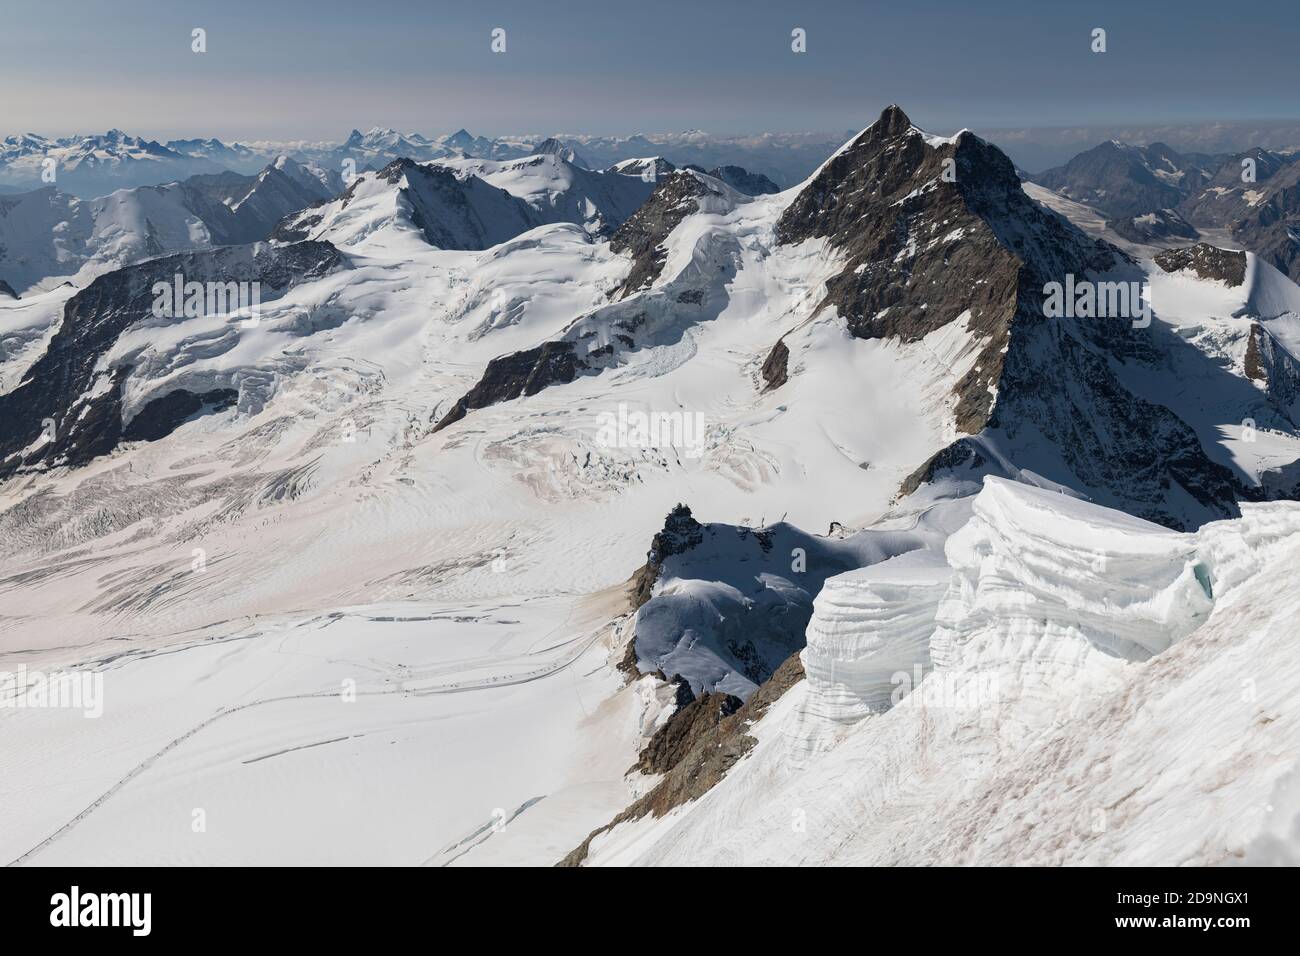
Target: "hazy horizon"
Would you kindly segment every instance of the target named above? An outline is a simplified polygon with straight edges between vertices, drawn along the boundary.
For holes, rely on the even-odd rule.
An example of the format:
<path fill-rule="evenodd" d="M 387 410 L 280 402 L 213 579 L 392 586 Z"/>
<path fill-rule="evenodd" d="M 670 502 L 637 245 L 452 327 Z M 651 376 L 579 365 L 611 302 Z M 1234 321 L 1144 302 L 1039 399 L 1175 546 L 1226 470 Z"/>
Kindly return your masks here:
<path fill-rule="evenodd" d="M 321 141 L 342 139 L 352 127 L 449 132 L 461 127 L 488 136 L 557 132 L 615 135 L 701 129 L 720 136 L 769 132 L 832 132 L 862 128 L 889 102 L 899 102 L 919 125 L 935 130 L 1008 130 L 1283 122 L 1300 118 L 1296 100 L 1298 20 L 1281 4 L 1268 32 L 1237 14 L 1212 2 L 1151 3 L 1139 9 L 1107 0 L 1074 11 L 1009 0 L 979 6 L 925 0 L 902 7 L 845 2 L 694 5 L 671 0 L 639 8 L 580 0 L 548 6 L 507 1 L 469 10 L 462 5 L 394 0 L 378 16 L 348 3 L 293 0 L 271 6 L 236 0 L 215 8 L 144 0 L 124 7 L 79 0 L 53 5 L 14 0 L 0 22 L 0 84 L 6 91 L 1 132 L 61 136 L 116 128 L 157 140 L 215 136 L 223 140 Z M 1256 52 L 1247 71 L 1220 53 L 1248 48 Z M 791 30 L 805 29 L 807 53 L 792 52 Z M 1092 30 L 1106 29 L 1106 53 L 1092 52 Z M 206 30 L 206 53 L 191 51 L 194 28 Z M 506 52 L 493 53 L 491 33 L 504 28 Z"/>
<path fill-rule="evenodd" d="M 1074 156 L 1112 138 L 1139 146 L 1160 142 L 1185 152 L 1232 153 L 1255 147 L 1290 150 L 1300 149 L 1300 120 L 1252 120 L 1248 121 L 1220 120 L 1196 124 L 1063 126 L 1004 128 L 974 128 L 976 132 L 995 144 L 1023 168 L 1033 173 L 1065 162 Z M 838 130 L 777 131 L 759 130 L 720 135 L 701 129 L 710 142 L 721 143 L 733 139 L 756 138 L 771 132 L 780 137 L 802 138 L 807 146 L 826 145 L 828 151 L 857 134 L 861 127 Z M 224 136 L 214 136 L 229 146 L 240 144 L 263 150 L 278 146 L 287 151 L 340 145 L 355 128 L 365 133 L 376 126 L 359 123 L 340 130 L 337 135 L 317 140 Z M 396 128 L 402 134 L 417 133 L 433 139 L 463 128 L 478 137 L 513 139 L 541 139 L 549 136 L 566 137 L 600 136 L 578 129 L 493 132 L 479 130 L 467 123 L 439 130 Z M 50 138 L 101 135 L 115 128 L 127 134 L 162 143 L 181 140 L 214 138 L 213 132 L 198 129 L 176 136 L 155 135 L 111 122 L 100 128 L 55 134 L 34 130 L 21 130 Z M 625 136 L 668 137 L 693 130 L 637 130 Z M 939 135 L 951 135 L 958 127 L 935 127 L 917 124 Z M 0 138 L 20 132 L 0 130 Z M 665 152 L 673 152 L 674 146 L 666 145 Z"/>

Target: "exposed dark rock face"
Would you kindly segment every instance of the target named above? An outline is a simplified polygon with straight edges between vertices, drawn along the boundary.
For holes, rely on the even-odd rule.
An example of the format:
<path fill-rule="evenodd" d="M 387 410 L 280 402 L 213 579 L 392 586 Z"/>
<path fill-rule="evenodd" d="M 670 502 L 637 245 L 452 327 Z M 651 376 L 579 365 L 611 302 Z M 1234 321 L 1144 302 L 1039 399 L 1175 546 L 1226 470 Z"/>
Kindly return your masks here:
<path fill-rule="evenodd" d="M 624 683 L 632 682 L 641 676 L 637 661 L 637 657 L 634 638 L 625 645 L 623 656 L 614 667 L 623 677 Z M 636 575 L 634 575 L 633 590 L 636 586 L 635 581 Z M 638 569 L 638 576 L 642 569 Z"/>
<path fill-rule="evenodd" d="M 1199 192 L 1191 194 L 1177 209 L 1192 224 L 1209 228 L 1218 227 L 1229 227 L 1250 215 L 1255 208 L 1252 199 L 1267 189 L 1274 176 L 1287 169 L 1295 157 L 1289 157 L 1257 147 L 1242 153 L 1226 157 L 1218 171 Z M 1251 160 L 1254 176 L 1250 181 L 1243 177 L 1247 171 L 1243 166 L 1243 160 Z"/>
<path fill-rule="evenodd" d="M 951 482 L 960 493 L 970 493 L 987 472 L 1015 478 L 1021 467 L 1055 470 L 1048 477 L 1094 496 L 1100 502 L 1177 529 L 1196 521 L 1172 502 L 1190 495 L 1202 520 L 1235 515 L 1238 502 L 1257 495 L 1235 472 L 1209 458 L 1192 428 L 1168 408 L 1145 400 L 1123 386 L 1120 365 L 1161 362 L 1165 342 L 1157 346 L 1149 330 L 1134 327 L 1130 317 L 1102 319 L 1049 318 L 1044 307 L 1046 284 L 1104 276 L 1106 281 L 1141 282 L 1142 274 L 1119 250 L 1092 239 L 1027 197 L 1011 164 L 998 150 L 969 133 L 930 143 L 894 106 L 847 148 L 830 161 L 787 210 L 778 224 L 778 238 L 786 243 L 823 236 L 846 258 L 843 271 L 827 283 L 826 305 L 833 305 L 854 335 L 915 340 L 968 314 L 965 325 L 980 349 L 972 368 L 954 386 L 956 426 L 971 436 L 938 453 L 901 485 L 904 495 L 929 482 Z M 1022 446 L 1052 450 L 1031 463 L 1011 461 L 994 449 Z M 1050 464 L 1054 455 L 1069 471 Z M 1167 347 L 1194 347 L 1171 341 Z"/>
<path fill-rule="evenodd" d="M 237 193 L 230 198 L 238 200 L 238 207 L 233 210 L 238 228 L 234 241 L 243 243 L 267 239 L 278 222 L 295 211 L 311 207 L 328 200 L 341 188 L 341 177 L 337 177 L 331 182 L 320 181 L 299 164 L 288 161 L 281 165 L 271 164 L 256 176 L 253 185 L 241 196 Z"/>
<path fill-rule="evenodd" d="M 286 217 L 276 224 L 271 231 L 270 238 L 275 241 L 285 243 L 294 243 L 307 240 L 314 230 L 322 224 L 324 218 L 321 213 L 311 211 L 318 208 L 324 203 L 317 203 L 312 206 Z"/>
<path fill-rule="evenodd" d="M 190 418 L 204 411 L 219 412 L 233 406 L 238 401 L 238 392 L 233 389 L 216 389 L 197 394 L 185 389 L 177 389 L 147 403 L 131 420 L 122 432 L 122 439 L 128 441 L 138 440 L 155 441 L 165 437 Z"/>
<path fill-rule="evenodd" d="M 689 507 L 680 503 L 668 515 L 663 529 L 654 536 L 647 557 L 647 562 L 633 575 L 632 598 L 633 609 L 638 609 L 650 599 L 654 585 L 657 581 L 665 559 L 671 555 L 684 553 L 702 542 L 704 528 L 694 519 Z"/>
<path fill-rule="evenodd" d="M 1264 195 L 1248 214 L 1232 227 L 1233 239 L 1296 281 L 1300 283 L 1300 161 L 1296 161 L 1273 178 L 1264 191 Z"/>
<path fill-rule="evenodd" d="M 969 438 L 962 438 L 945 447 L 920 466 L 900 484 L 899 497 L 905 497 L 915 492 L 924 484 L 946 475 L 966 476 L 975 481 L 988 469 L 990 462 L 976 441 Z"/>
<path fill-rule="evenodd" d="M 158 282 L 171 283 L 177 273 L 194 282 L 260 282 L 264 302 L 301 281 L 321 276 L 346 264 L 341 254 L 328 243 L 311 242 L 282 247 L 263 245 L 228 247 L 155 259 L 101 276 L 66 302 L 62 321 L 45 354 L 31 366 L 20 385 L 0 398 L 0 478 L 21 469 L 81 465 L 113 450 L 124 437 L 120 388 L 132 369 L 125 363 L 110 369 L 108 387 L 92 393 L 97 364 L 123 333 L 138 325 L 170 320 L 153 317 L 153 285 Z M 135 433 L 140 437 L 161 438 L 165 424 L 178 424 L 177 414 L 192 401 L 182 398 L 155 406 Z M 200 406 L 221 404 L 224 396 L 200 396 Z"/>
<path fill-rule="evenodd" d="M 411 207 L 411 219 L 430 244 L 440 249 L 482 249 L 513 237 L 539 224 L 539 220 L 531 208 L 522 200 L 475 177 L 462 180 L 447 168 L 434 165 L 421 165 L 406 159 L 399 159 L 385 167 L 378 175 L 391 183 L 408 182 L 403 192 Z M 481 192 L 484 197 L 472 196 Z"/>
<path fill-rule="evenodd" d="M 974 369 L 957 385 L 957 426 L 970 434 L 987 425 L 1013 322 L 1041 318 L 1042 285 L 1053 278 L 1109 268 L 1119 261 L 1114 249 L 1088 238 L 1025 196 L 1011 162 L 999 150 L 968 132 L 933 148 L 898 107 L 891 107 L 851 145 L 833 158 L 787 209 L 777 224 L 777 240 L 789 244 L 816 237 L 826 238 L 847 258 L 843 271 L 829 281 L 823 306 L 834 306 L 854 336 L 914 341 L 970 312 L 968 327 L 986 342 Z"/>
<path fill-rule="evenodd" d="M 563 337 L 532 349 L 492 360 L 480 381 L 438 422 L 435 431 L 460 420 L 469 411 L 524 395 L 531 395 L 550 385 L 569 383 L 579 375 L 613 366 L 620 350 L 641 347 L 648 315 L 634 303 L 612 302 L 591 315 L 578 318 L 565 332 Z M 663 244 L 685 217 L 699 210 L 701 201 L 711 196 L 726 200 L 719 186 L 691 171 L 677 170 L 661 181 L 649 198 L 616 232 L 610 242 L 611 250 L 632 255 L 633 261 L 627 279 L 610 294 L 616 300 L 651 285 L 662 271 L 667 254 Z M 665 291 L 676 305 L 689 312 L 702 309 L 707 289 L 696 286 Z"/>
<path fill-rule="evenodd" d="M 555 138 L 551 137 L 544 140 L 532 149 L 533 153 L 539 155 L 555 155 L 579 168 L 590 169 L 590 165 L 574 148 Z"/>
<path fill-rule="evenodd" d="M 781 191 L 780 187 L 768 177 L 760 173 L 753 173 L 740 166 L 734 165 L 723 165 L 707 170 L 695 164 L 688 164 L 684 168 L 694 170 L 717 179 L 734 189 L 746 195 L 754 196 L 777 193 Z"/>
<path fill-rule="evenodd" d="M 722 165 L 711 170 L 709 174 L 742 193 L 753 196 L 778 193 L 782 190 L 775 182 L 765 175 L 748 171 L 742 167 L 734 165 Z"/>
<path fill-rule="evenodd" d="M 281 217 L 332 195 L 331 187 L 301 165 L 283 158 L 252 177 L 231 172 L 195 175 L 181 181 L 122 190 L 93 200 L 82 200 L 51 186 L 10 197 L 0 197 L 0 273 L 21 290 L 55 276 L 72 275 L 91 264 L 99 272 L 170 253 L 266 240 Z M 172 225 L 157 228 L 167 220 Z"/>
<path fill-rule="evenodd" d="M 743 701 L 731 695 L 712 692 L 690 701 L 680 708 L 657 730 L 641 753 L 638 762 L 633 769 L 648 774 L 661 774 L 669 772 L 702 738 L 712 733 L 723 719 L 733 714 L 743 706 Z"/>
<path fill-rule="evenodd" d="M 685 678 L 695 695 L 721 690 L 746 700 L 792 652 L 803 647 L 814 600 L 827 578 L 873 560 L 882 560 L 921 546 L 917 537 L 905 534 L 858 538 L 822 538 L 781 522 L 759 529 L 718 523 L 700 524 L 685 506 L 678 505 L 654 540 L 645 565 L 633 576 L 630 598 L 637 611 L 621 669 L 631 680 L 644 673 L 662 673 L 666 679 Z"/>
<path fill-rule="evenodd" d="M 544 388 L 571 382 L 580 375 L 597 373 L 618 363 L 620 351 L 640 348 L 654 335 L 652 330 L 645 336 L 646 312 L 624 307 L 620 303 L 606 306 L 604 310 L 578 319 L 565 331 L 564 336 L 528 350 L 493 359 L 478 382 L 440 420 L 434 430 L 439 430 L 460 420 L 470 411 L 538 392 Z M 678 304 L 687 307 L 699 307 L 699 298 L 687 290 L 674 298 Z M 593 340 L 599 335 L 604 336 L 604 344 L 597 346 Z"/>
<path fill-rule="evenodd" d="M 329 185 L 316 179 L 300 165 L 286 160 L 282 167 L 272 163 L 255 175 L 247 176 L 229 172 L 193 176 L 179 184 L 149 188 L 161 191 L 180 189 L 185 199 L 185 205 L 207 225 L 215 245 L 241 244 L 267 240 L 283 217 L 327 200 L 335 192 Z"/>
<path fill-rule="evenodd" d="M 1264 389 L 1272 405 L 1288 417 L 1293 424 L 1300 428 L 1300 363 L 1260 324 L 1252 323 L 1245 359 L 1245 374 L 1253 382 Z"/>
<path fill-rule="evenodd" d="M 1227 250 L 1204 243 L 1199 243 L 1192 246 L 1164 251 L 1154 257 L 1155 263 L 1167 273 L 1187 271 L 1201 279 L 1222 281 L 1231 287 L 1241 286 L 1245 279 L 1247 260 L 1245 252 Z"/>
<path fill-rule="evenodd" d="M 785 210 L 776 225 L 776 239 L 785 245 L 823 239 L 844 265 L 827 283 L 821 307 L 833 307 L 853 335 L 912 343 L 958 322 L 956 339 L 966 342 L 965 368 L 953 386 L 954 425 L 971 438 L 938 453 L 904 482 L 902 492 L 954 479 L 953 493 L 969 493 L 985 473 L 1016 477 L 1024 468 L 1088 495 L 1102 503 L 1178 529 L 1237 513 L 1237 502 L 1259 496 L 1244 476 L 1210 458 L 1193 429 L 1170 408 L 1143 398 L 1124 384 L 1136 366 L 1166 363 L 1169 350 L 1197 347 L 1144 327 L 1137 314 L 1094 319 L 1048 316 L 1045 306 L 1049 284 L 1125 283 L 1140 286 L 1147 276 L 1118 249 L 1090 237 L 1025 195 L 1013 165 L 999 150 L 968 132 L 946 140 L 926 136 L 895 106 L 828 162 Z M 524 381 L 539 387 L 612 365 L 619 349 L 643 344 L 636 314 L 610 315 L 622 302 L 572 325 L 563 338 L 577 350 L 543 364 L 539 350 L 507 357 L 438 424 L 442 428 L 472 408 L 524 394 Z M 634 260 L 625 293 L 653 282 L 664 266 L 664 240 L 685 216 L 709 200 L 710 180 L 688 170 L 670 176 L 614 239 Z M 1244 260 L 1238 256 L 1202 250 L 1170 254 L 1164 262 L 1233 277 Z M 790 375 L 788 345 L 775 345 L 760 371 L 768 388 L 777 387 Z M 747 675 L 751 646 L 727 634 L 718 653 Z M 697 304 L 680 293 L 672 289 L 673 301 L 687 307 Z"/>
<path fill-rule="evenodd" d="M 447 167 L 431 164 L 425 165 L 403 158 L 390 163 L 374 174 L 378 179 L 399 188 L 409 220 L 433 247 L 452 250 L 481 250 L 508 240 L 543 223 L 542 218 L 524 201 L 472 175 L 461 177 Z M 308 237 L 329 220 L 331 210 L 345 210 L 355 199 L 366 180 L 358 176 L 334 202 L 292 213 L 277 224 L 272 236 L 282 241 L 297 241 Z"/>
<path fill-rule="evenodd" d="M 682 220 L 699 209 L 699 202 L 702 197 L 716 192 L 716 188 L 691 171 L 677 170 L 668 174 L 645 202 L 614 234 L 609 247 L 616 253 L 630 255 L 633 260 L 632 268 L 623 283 L 610 294 L 614 298 L 624 297 L 650 285 L 660 276 L 666 259 L 665 241 Z"/>
<path fill-rule="evenodd" d="M 1267 380 L 1267 373 L 1262 358 L 1261 340 L 1266 333 L 1258 323 L 1253 323 L 1250 332 L 1244 364 L 1244 370 L 1247 378 L 1259 384 L 1265 384 Z"/>
<path fill-rule="evenodd" d="M 18 300 L 20 297 L 7 282 L 0 278 L 0 296 Z"/>
<path fill-rule="evenodd" d="M 1193 229 L 1229 228 L 1235 241 L 1300 282 L 1300 163 L 1297 156 L 1280 154 L 1258 147 L 1236 154 L 1181 154 L 1162 144 L 1142 147 L 1110 142 L 1081 154 L 1066 164 L 1033 177 L 1036 182 L 1104 212 L 1113 220 L 1108 224 L 1123 237 L 1137 242 L 1150 242 L 1168 228 L 1170 237 L 1196 238 L 1175 221 L 1151 223 L 1142 221 L 1150 213 L 1165 219 L 1172 212 Z"/>
<path fill-rule="evenodd" d="M 1197 230 L 1174 209 L 1163 209 L 1135 217 L 1109 220 L 1105 225 L 1123 238 L 1139 244 L 1147 244 L 1176 239 L 1195 239 L 1199 237 Z"/>
<path fill-rule="evenodd" d="M 640 819 L 648 815 L 660 818 L 674 808 L 701 797 L 721 781 L 728 771 L 758 743 L 747 732 L 783 694 L 805 676 L 800 656 L 797 651 L 789 657 L 739 709 L 728 715 L 722 715 L 713 727 L 706 726 L 714 711 L 708 706 L 700 707 L 702 713 L 688 725 L 695 733 L 680 733 L 681 738 L 691 737 L 689 748 L 676 759 L 657 786 L 618 815 L 608 824 L 594 831 L 585 841 L 556 865 L 566 867 L 581 866 L 586 859 L 593 839 L 624 822 Z M 717 695 L 710 695 L 700 700 L 708 700 Z"/>
<path fill-rule="evenodd" d="M 609 171 L 615 171 L 622 175 L 634 176 L 653 183 L 657 183 L 664 179 L 668 174 L 678 169 L 677 165 L 660 156 L 647 156 L 647 157 L 624 160 L 611 167 Z M 701 167 L 691 167 L 697 169 Z"/>
<path fill-rule="evenodd" d="M 577 354 L 573 343 L 565 341 L 553 341 L 531 349 L 496 358 L 490 361 L 481 380 L 447 412 L 434 427 L 433 431 L 438 431 L 465 417 L 467 412 L 524 396 L 530 396 L 551 385 L 571 382 L 582 371 L 589 367 Z"/>
<path fill-rule="evenodd" d="M 788 372 L 789 350 L 782 339 L 777 341 L 765 360 L 761 368 L 761 375 L 765 382 L 765 390 L 772 390 L 778 388 L 788 380 Z"/>
<path fill-rule="evenodd" d="M 1111 338 L 1071 334 L 1062 322 L 1047 323 L 1041 334 L 1013 340 L 997 412 L 991 424 L 1013 439 L 1023 428 L 1034 427 L 1059 450 L 1072 471 L 1065 483 L 1083 489 L 1101 503 L 1179 530 L 1191 530 L 1203 521 L 1239 515 L 1238 501 L 1255 499 L 1256 493 L 1239 475 L 1209 457 L 1194 430 L 1166 406 L 1145 400 L 1123 386 L 1113 364 L 1128 355 L 1142 361 L 1143 331 L 1110 324 Z M 1170 503 L 1180 489 L 1200 506 L 1202 518 L 1186 518 Z M 1085 333 L 1107 327 L 1095 323 L 1080 330 Z M 1041 356 L 1050 348 L 1051 364 L 1042 364 Z M 1192 347 L 1170 340 L 1170 348 Z"/>

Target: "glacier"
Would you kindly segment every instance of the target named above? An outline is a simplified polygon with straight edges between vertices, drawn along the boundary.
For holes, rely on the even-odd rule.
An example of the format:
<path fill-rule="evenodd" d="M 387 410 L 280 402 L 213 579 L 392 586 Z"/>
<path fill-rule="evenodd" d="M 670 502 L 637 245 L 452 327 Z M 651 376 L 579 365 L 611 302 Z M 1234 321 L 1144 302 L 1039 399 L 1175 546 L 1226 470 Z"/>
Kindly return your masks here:
<path fill-rule="evenodd" d="M 966 524 L 949 538 L 942 553 L 916 552 L 829 579 L 817 600 L 804 658 L 807 675 L 751 729 L 759 744 L 712 791 L 664 816 L 626 822 L 593 839 L 588 864 L 1005 864 L 1206 865 L 1296 857 L 1294 779 L 1300 721 L 1288 704 L 1300 687 L 1300 668 L 1288 645 L 1300 599 L 1290 582 L 1300 564 L 1300 504 L 1244 505 L 1242 518 L 1211 523 L 1194 533 L 1174 532 L 1112 510 L 1025 485 L 989 477 Z M 906 677 L 914 664 L 925 669 L 921 682 L 890 701 L 887 670 Z"/>
<path fill-rule="evenodd" d="M 826 235 L 781 241 L 776 226 L 808 184 L 752 198 L 694 170 L 665 178 L 617 247 L 603 236 L 634 200 L 631 188 L 589 207 L 555 191 L 586 180 L 551 156 L 542 161 L 459 161 L 361 173 L 351 194 L 310 209 L 296 224 L 333 243 L 332 269 L 295 276 L 252 329 L 218 316 L 140 322 L 98 296 L 123 278 L 0 299 L 0 401 L 9 400 L 74 314 L 112 331 L 61 383 L 63 407 L 126 423 L 179 388 L 236 391 L 237 401 L 181 418 L 167 435 L 98 448 L 75 468 L 45 466 L 21 434 L 23 466 L 0 484 L 0 661 L 103 673 L 106 710 L 93 726 L 64 712 L 0 710 L 0 856 L 7 862 L 554 863 L 658 782 L 627 770 L 674 709 L 672 682 L 753 699 L 799 644 L 804 673 L 749 729 L 756 741 L 712 790 L 659 816 L 623 821 L 592 839 L 589 862 L 1173 863 L 1285 858 L 1295 806 L 1295 619 L 1296 505 L 1249 498 L 1285 497 L 1300 438 L 1287 410 L 1300 289 L 1250 255 L 1240 287 L 1141 259 L 1122 267 L 1156 289 L 1154 326 L 1144 338 L 1084 326 L 1036 327 L 1025 404 L 1059 425 L 1059 445 L 1015 415 L 972 434 L 961 404 L 999 403 L 997 329 L 959 296 L 917 302 L 918 334 L 855 336 L 827 285 L 852 283 L 853 259 Z M 888 149 L 916 157 L 915 175 L 875 212 L 910 218 L 880 261 L 911 264 L 970 240 L 925 206 L 939 191 L 936 150 L 987 150 L 966 135 L 935 143 L 899 119 Z M 474 407 L 437 430 L 496 360 L 565 342 L 588 364 L 581 375 Z M 644 606 L 631 607 L 628 587 L 666 513 L 683 501 L 712 529 L 715 547 L 667 563 Z M 620 408 L 702 416 L 704 454 L 601 439 L 601 418 Z M 1154 420 L 1192 466 L 1223 478 L 1203 500 L 1160 470 L 1133 474 L 1124 463 Z M 1012 240 L 1078 237 L 1041 219 L 1027 189 L 1006 206 L 1035 220 Z M 1099 395 L 1116 415 L 1090 458 L 1072 460 Z M 1130 517 L 1111 504 L 1154 503 L 1184 531 Z M 795 626 L 771 631 L 737 625 L 751 609 L 783 615 Z M 244 247 L 184 254 L 206 264 L 254 255 Z M 207 810 L 208 837 L 189 829 L 194 809 Z M 290 258 L 294 244 L 276 239 L 262 254 Z M 764 374 L 782 344 L 783 381 Z M 1100 487 L 1075 479 L 1081 461 Z M 623 680 L 630 647 L 638 674 Z"/>

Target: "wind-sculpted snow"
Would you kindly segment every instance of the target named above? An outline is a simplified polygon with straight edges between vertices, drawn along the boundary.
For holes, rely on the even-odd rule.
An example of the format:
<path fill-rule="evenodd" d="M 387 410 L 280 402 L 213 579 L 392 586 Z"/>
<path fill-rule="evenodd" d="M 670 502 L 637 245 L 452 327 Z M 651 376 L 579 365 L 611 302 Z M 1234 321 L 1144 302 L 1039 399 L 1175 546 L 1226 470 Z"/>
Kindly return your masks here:
<path fill-rule="evenodd" d="M 1199 864 L 1296 858 L 1294 785 L 1300 717 L 1290 705 L 1300 688 L 1300 667 L 1291 636 L 1300 600 L 1290 582 L 1300 561 L 1300 504 L 1245 505 L 1243 516 L 1182 534 L 1043 489 L 991 478 L 974 502 L 971 518 L 946 544 L 947 586 L 936 588 L 938 566 L 914 553 L 826 581 L 809 635 L 808 679 L 789 690 L 750 731 L 759 742 L 712 790 L 664 816 L 625 821 L 591 839 L 586 859 L 594 864 Z M 900 668 L 897 701 L 888 708 L 870 653 L 911 646 L 926 595 L 937 621 L 931 640 L 932 670 Z"/>
<path fill-rule="evenodd" d="M 740 844 L 759 859 L 982 860 L 1012 859 L 1014 845 L 1048 860 L 1108 860 L 1127 851 L 1061 830 L 1099 805 L 1117 832 L 1129 810 L 1177 816 L 1193 802 L 1163 803 L 1162 792 L 1228 793 L 1244 843 L 1257 793 L 1272 792 L 1298 728 L 1266 702 L 1296 690 L 1291 634 L 1272 619 L 1294 609 L 1295 509 L 1250 503 L 1296 487 L 1294 285 L 1248 256 L 1241 286 L 1137 262 L 1116 267 L 1150 284 L 1157 306 L 1150 329 L 1048 318 L 1029 309 L 1047 275 L 1092 261 L 1090 245 L 998 178 L 947 189 L 941 160 L 956 158 L 958 175 L 1007 171 L 990 146 L 968 135 L 942 141 L 902 123 L 883 151 L 844 149 L 830 166 L 867 190 L 825 207 L 800 202 L 803 226 L 825 213 L 842 231 L 778 237 L 778 224 L 807 187 L 752 198 L 690 170 L 677 173 L 606 243 L 580 203 L 581 222 L 541 222 L 526 199 L 436 165 L 362 173 L 351 192 L 289 221 L 348 243 L 265 244 L 148 260 L 76 289 L 0 298 L 0 432 L 16 469 L 0 482 L 0 655 L 104 670 L 113 696 L 99 735 L 54 714 L 0 715 L 0 827 L 10 860 L 297 861 L 554 861 L 656 784 L 626 772 L 684 694 L 657 674 L 749 698 L 717 728 L 726 744 L 707 760 L 681 762 L 649 832 L 675 831 L 645 857 L 724 859 Z M 147 292 L 179 263 L 197 279 L 259 276 L 271 290 L 254 327 L 229 314 L 154 318 Z M 244 808 L 234 841 L 199 843 L 138 821 L 197 807 L 195 791 L 237 779 L 212 805 Z M 879 321 L 838 307 L 872 291 L 864 262 L 897 279 Z M 664 534 L 663 515 L 685 500 L 709 531 Z M 903 205 L 864 212 L 874 170 L 887 175 Z M 1211 829 L 1201 816 L 1158 847 L 1193 854 Z M 75 782 L 26 773 L 37 754 L 83 767 Z M 1242 517 L 1185 535 L 1125 518 L 1103 504 L 1189 529 L 1240 509 Z M 591 841 L 597 863 L 626 845 L 619 826 Z M 696 815 L 734 787 L 747 791 L 709 824 Z M 363 705 L 336 707 L 339 682 L 357 674 Z M 327 816 L 295 813 L 321 792 L 341 793 Z M 1261 704 L 1234 710 L 1245 676 L 1258 680 Z M 1028 825 L 1040 797 L 1061 819 Z M 673 731 L 693 751 L 712 736 Z M 1006 295 L 977 316 L 990 284 Z M 941 228 L 948 212 L 977 231 Z M 452 809 L 430 816 L 430 792 Z"/>
<path fill-rule="evenodd" d="M 827 580 L 839 582 L 885 571 L 881 580 L 889 580 L 888 568 L 929 568 L 932 560 L 916 553 L 921 549 L 938 547 L 964 505 L 947 505 L 906 530 L 870 530 L 817 537 L 783 522 L 757 529 L 714 524 L 695 525 L 688 509 L 683 520 L 675 511 L 656 540 L 647 567 L 653 575 L 651 596 L 638 610 L 633 626 L 635 662 L 641 672 L 660 671 L 670 679 L 682 676 L 696 695 L 717 691 L 745 699 L 795 651 L 804 645 L 806 629 L 810 639 L 836 629 L 824 619 L 809 625 L 814 603 Z M 915 640 L 897 652 L 900 667 L 912 665 Z M 692 529 L 680 530 L 680 520 L 690 521 Z"/>
<path fill-rule="evenodd" d="M 930 636 L 934 629 L 939 599 L 947 589 L 952 574 L 941 550 L 923 549 L 909 552 L 867 567 L 828 578 L 816 599 L 802 657 L 808 685 L 808 712 L 829 722 L 852 724 L 871 713 L 887 711 L 894 697 L 914 680 L 914 675 L 930 669 Z"/>
<path fill-rule="evenodd" d="M 1012 657 L 1034 661 L 1043 678 L 1058 666 L 1066 676 L 1094 651 L 1126 660 L 1145 660 L 1190 633 L 1204 621 L 1213 604 L 1211 575 L 1197 556 L 1195 539 L 1120 513 L 1107 511 L 1055 492 L 990 478 L 975 500 L 972 520 L 950 537 L 944 548 L 954 576 L 939 607 L 929 648 L 936 668 L 978 669 L 983 661 L 997 663 Z"/>

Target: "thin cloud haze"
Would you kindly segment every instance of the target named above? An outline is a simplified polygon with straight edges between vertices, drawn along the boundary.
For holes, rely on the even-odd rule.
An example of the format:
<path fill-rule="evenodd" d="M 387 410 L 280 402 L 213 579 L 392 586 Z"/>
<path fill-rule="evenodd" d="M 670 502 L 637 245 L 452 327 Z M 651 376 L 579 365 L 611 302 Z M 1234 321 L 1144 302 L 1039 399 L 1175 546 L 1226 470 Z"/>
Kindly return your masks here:
<path fill-rule="evenodd" d="M 63 135 L 115 126 L 158 139 L 199 135 L 228 138 L 339 139 L 354 125 L 449 131 L 466 124 L 485 134 L 565 130 L 611 135 L 700 127 L 719 134 L 765 130 L 839 130 L 862 127 L 882 102 L 903 102 L 917 121 L 933 129 L 1202 122 L 1220 118 L 1294 119 L 1299 76 L 1300 20 L 1285 3 L 1255 4 L 1250 18 L 1218 3 L 1101 3 L 1066 10 L 1035 3 L 848 3 L 707 5 L 670 0 L 641 7 L 599 2 L 464 4 L 397 1 L 372 10 L 342 2 L 224 3 L 46 3 L 23 0 L 7 5 L 0 37 L 0 81 L 5 131 Z M 1094 27 L 1107 29 L 1108 50 L 1099 56 L 1088 47 Z M 791 52 L 791 29 L 807 31 L 807 53 Z M 206 29 L 207 53 L 191 53 L 192 29 Z M 1251 49 L 1248 70 L 1217 51 Z M 506 29 L 507 51 L 493 54 L 489 34 Z"/>

